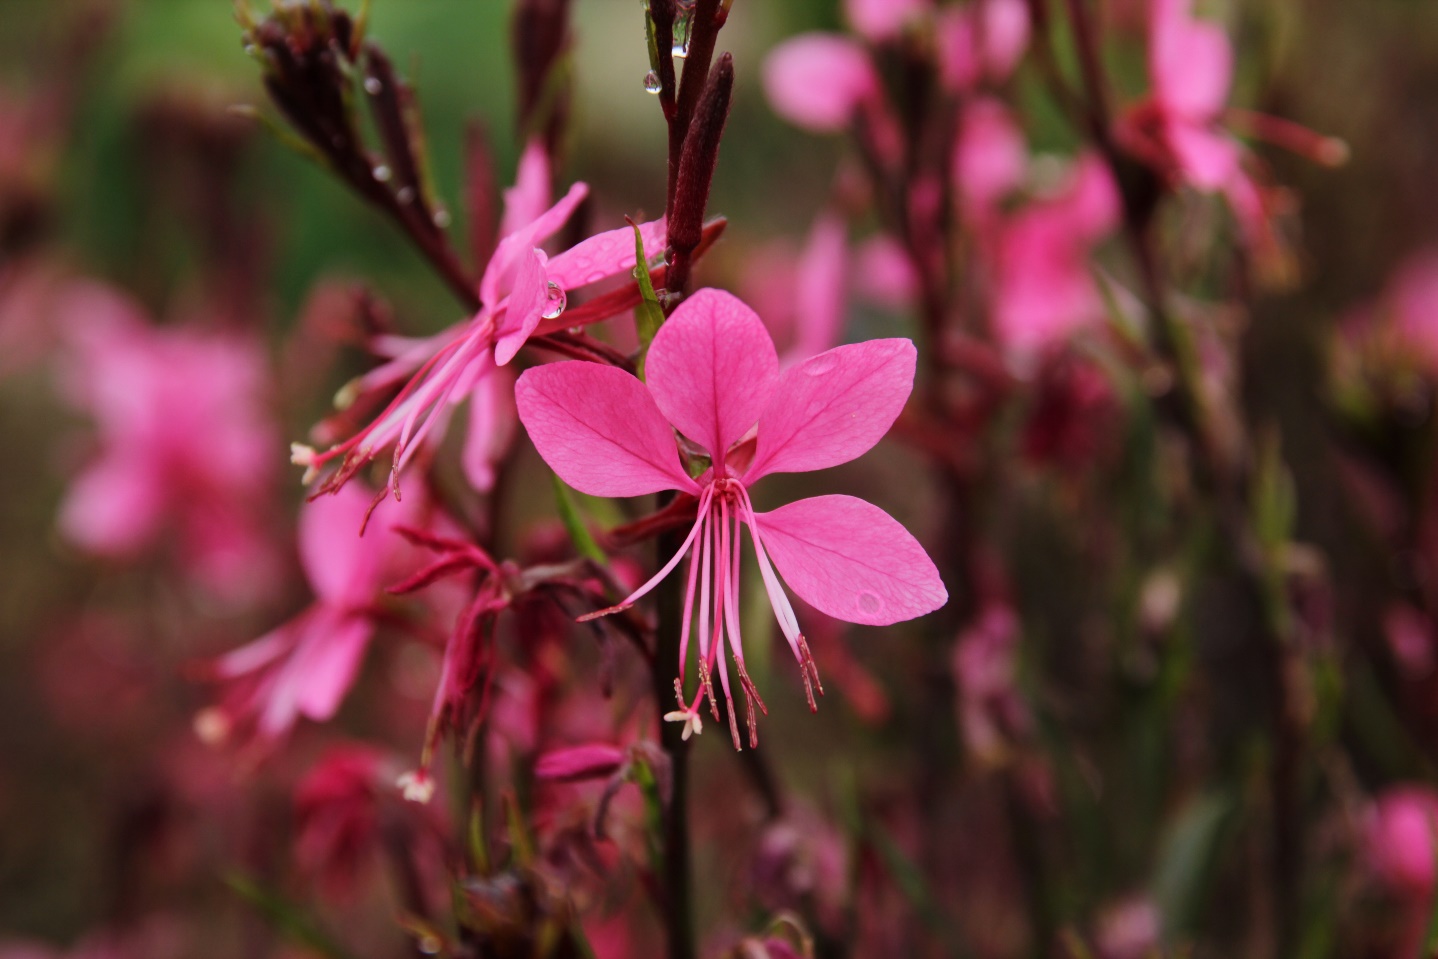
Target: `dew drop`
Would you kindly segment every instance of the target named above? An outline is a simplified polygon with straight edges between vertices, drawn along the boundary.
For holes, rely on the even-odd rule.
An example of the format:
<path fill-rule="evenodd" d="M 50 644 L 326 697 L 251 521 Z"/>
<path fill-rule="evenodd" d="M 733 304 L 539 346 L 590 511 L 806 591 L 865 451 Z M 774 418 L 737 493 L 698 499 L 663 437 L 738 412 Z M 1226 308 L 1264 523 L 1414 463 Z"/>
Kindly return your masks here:
<path fill-rule="evenodd" d="M 673 45 L 671 51 L 672 57 L 676 59 L 686 59 L 688 55 L 688 44 L 687 39 L 681 42 L 677 40 Z"/>
<path fill-rule="evenodd" d="M 387 182 L 391 179 L 392 175 L 390 168 L 384 165 L 379 165 L 373 169 L 372 174 L 375 180 L 382 183 Z"/>
<path fill-rule="evenodd" d="M 435 225 L 441 229 L 446 228 L 451 224 L 452 219 L 448 209 L 440 208 L 434 212 L 432 219 Z"/>
<path fill-rule="evenodd" d="M 661 84 L 659 76 L 655 71 L 651 70 L 644 76 L 644 89 L 651 94 L 658 94 L 661 90 Z"/>
<path fill-rule="evenodd" d="M 870 615 L 877 613 L 881 609 L 883 604 L 880 598 L 874 593 L 865 591 L 860 593 L 858 597 L 858 604 L 862 613 Z"/>
<path fill-rule="evenodd" d="M 402 204 L 407 205 L 413 202 L 415 197 L 415 192 L 412 187 L 406 186 L 398 191 L 396 195 L 397 200 Z"/>
<path fill-rule="evenodd" d="M 803 364 L 802 368 L 806 375 L 813 377 L 817 377 L 825 374 L 833 368 L 835 362 L 832 356 L 821 354 Z"/>
<path fill-rule="evenodd" d="M 372 96 L 375 96 L 382 92 L 383 87 L 382 83 L 377 77 L 369 77 L 365 79 L 363 84 L 365 92 Z"/>
<path fill-rule="evenodd" d="M 548 291 L 546 304 L 541 316 L 546 319 L 555 319 L 563 313 L 567 305 L 567 295 L 565 291 L 558 283 L 551 280 L 548 284 Z"/>

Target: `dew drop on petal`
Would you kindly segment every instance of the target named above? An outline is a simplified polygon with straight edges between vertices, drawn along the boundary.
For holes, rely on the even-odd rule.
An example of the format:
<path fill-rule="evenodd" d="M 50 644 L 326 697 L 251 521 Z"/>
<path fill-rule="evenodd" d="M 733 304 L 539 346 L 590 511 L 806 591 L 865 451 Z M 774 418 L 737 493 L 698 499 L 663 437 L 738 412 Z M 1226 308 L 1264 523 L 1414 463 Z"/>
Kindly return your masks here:
<path fill-rule="evenodd" d="M 549 280 L 547 298 L 544 310 L 541 315 L 546 319 L 555 319 L 563 313 L 567 305 L 567 295 L 564 289 L 557 283 Z"/>
<path fill-rule="evenodd" d="M 858 605 L 862 613 L 869 615 L 875 614 L 881 609 L 883 604 L 880 598 L 876 594 L 866 591 L 860 593 L 858 597 Z"/>
<path fill-rule="evenodd" d="M 377 77 L 367 77 L 363 84 L 365 92 L 373 96 L 377 95 L 382 91 L 383 87 L 382 83 Z"/>
<path fill-rule="evenodd" d="M 820 376 L 830 371 L 833 367 L 835 362 L 832 356 L 822 354 L 804 363 L 802 369 L 808 375 L 814 377 Z"/>
<path fill-rule="evenodd" d="M 651 94 L 658 94 L 661 90 L 661 84 L 659 76 L 655 71 L 651 70 L 644 76 L 644 89 Z"/>

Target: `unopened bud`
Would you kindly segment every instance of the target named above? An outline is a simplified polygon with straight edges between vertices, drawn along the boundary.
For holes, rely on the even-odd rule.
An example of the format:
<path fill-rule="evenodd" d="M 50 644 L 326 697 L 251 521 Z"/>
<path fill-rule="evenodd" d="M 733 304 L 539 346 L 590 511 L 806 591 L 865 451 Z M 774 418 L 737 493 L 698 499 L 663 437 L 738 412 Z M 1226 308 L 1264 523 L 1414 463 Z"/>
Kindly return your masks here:
<path fill-rule="evenodd" d="M 711 71 L 687 135 L 682 152 L 673 208 L 669 219 L 668 232 L 670 246 L 675 252 L 688 254 L 698 246 L 702 236 L 703 219 L 716 167 L 720 143 L 731 105 L 734 77 L 732 56 L 725 52 Z"/>

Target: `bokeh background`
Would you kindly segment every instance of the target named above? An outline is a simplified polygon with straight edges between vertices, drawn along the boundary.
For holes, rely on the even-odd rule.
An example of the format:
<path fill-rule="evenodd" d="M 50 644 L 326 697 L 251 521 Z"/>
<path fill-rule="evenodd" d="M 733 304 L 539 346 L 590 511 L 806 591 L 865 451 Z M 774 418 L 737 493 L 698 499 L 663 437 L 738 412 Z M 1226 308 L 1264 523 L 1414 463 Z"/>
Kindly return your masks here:
<path fill-rule="evenodd" d="M 235 106 L 271 115 L 228 0 L 8 0 L 0 6 L 0 451 L 0 736 L 0 936 L 70 945 L 115 924 L 155 925 L 153 955 L 285 955 L 226 876 L 280 874 L 292 786 L 320 747 L 304 735 L 276 761 L 237 773 L 233 757 L 204 745 L 192 727 L 211 697 L 193 664 L 257 636 L 307 601 L 293 548 L 273 557 L 278 583 L 262 601 L 216 597 L 184 584 L 164 549 L 142 562 L 97 561 L 65 541 L 55 523 L 67 485 L 93 453 L 92 419 L 67 400 L 60 291 L 84 277 L 123 291 L 159 323 L 248 329 L 264 343 L 276 386 L 266 399 L 280 439 L 301 438 L 363 358 L 318 334 L 345 312 L 339 291 L 359 282 L 379 292 L 403 331 L 433 332 L 461 318 L 449 294 L 391 226 Z M 1306 856 L 1301 933 L 1293 956 L 1399 955 L 1395 900 L 1365 866 L 1365 819 L 1386 789 L 1438 781 L 1438 680 L 1394 651 L 1392 608 L 1427 587 L 1429 541 L 1422 516 L 1432 479 L 1434 377 L 1376 368 L 1362 390 L 1345 381 L 1343 323 L 1382 300 L 1396 270 L 1438 239 L 1438 5 L 1422 0 L 1233 0 L 1212 5 L 1232 26 L 1239 66 L 1234 101 L 1344 139 L 1352 159 L 1336 170 L 1264 150 L 1294 203 L 1283 224 L 1298 259 L 1298 282 L 1251 295 L 1238 354 L 1246 419 L 1279 436 L 1296 506 L 1292 535 L 1316 569 L 1312 594 L 1294 601 L 1312 615 L 1311 734 L 1301 815 Z M 1053 816 L 1007 817 L 1022 779 L 983 780 L 955 796 L 936 821 L 987 838 L 941 866 L 933 889 L 915 876 L 926 842 L 897 829 L 879 914 L 947 940 L 957 922 L 975 955 L 1041 954 L 1026 930 L 1037 913 L 1056 928 L 1097 929 L 1135 901 L 1160 903 L 1166 926 L 1205 955 L 1266 955 L 1273 944 L 1250 932 L 1265 903 L 1245 877 L 1264 869 L 1262 773 L 1276 758 L 1256 732 L 1274 705 L 1235 578 L 1153 566 L 1214 550 L 1201 536 L 1156 548 L 1169 533 L 1163 496 L 1144 498 L 1118 468 L 1084 486 L 1021 471 L 1015 487 L 976 520 L 1005 554 L 1025 628 L 1019 683 L 1038 720 L 1034 754 L 1058 772 Z M 722 44 L 736 59 L 736 96 L 709 208 L 730 218 L 725 243 L 702 265 L 704 283 L 742 289 L 763 257 L 791 256 L 830 193 L 848 148 L 842 137 L 815 137 L 783 124 L 765 101 L 759 67 L 772 45 L 802 30 L 842 28 L 831 0 L 736 1 Z M 460 210 L 464 129 L 478 119 L 488 132 L 502 183 L 518 159 L 509 5 L 501 0 L 373 0 L 370 31 L 418 88 L 439 195 Z M 847 642 L 882 709 L 837 705 L 809 718 L 795 688 L 776 693 L 763 747 L 789 786 L 840 821 L 858 780 L 885 796 L 924 779 L 924 754 L 903 752 L 920 730 L 942 725 L 957 743 L 959 716 L 927 712 L 920 658 L 878 630 L 856 631 Z M 633 0 L 573 0 L 575 103 L 561 177 L 595 185 L 600 217 L 662 211 L 665 131 L 654 99 L 646 94 L 643 25 Z M 337 724 L 346 734 L 411 753 L 423 724 L 431 674 L 396 640 L 365 673 L 361 688 L 384 687 L 383 710 L 356 694 Z M 835 487 L 866 492 L 921 529 L 934 494 L 897 450 L 880 463 L 843 473 Z M 702 922 L 730 922 L 744 875 L 720 854 L 729 824 L 702 834 Z M 1077 144 L 1034 77 L 1021 71 L 1012 88 L 1034 150 L 1071 153 Z M 256 472 L 271 478 L 275 540 L 284 542 L 302 493 L 281 441 Z M 1182 624 L 1147 646 L 1137 625 L 1144 601 L 1163 604 L 1166 571 L 1183 580 Z M 1125 99 L 1144 89 L 1142 47 L 1117 41 L 1110 53 Z M 700 801 L 726 802 L 735 766 L 716 749 L 702 764 Z M 904 317 L 859 308 L 849 320 L 853 339 L 903 330 Z M 1113 421 L 1112 447 L 1158 440 L 1132 417 Z M 1025 870 L 1044 873 L 1040 904 L 1024 903 Z M 543 486 L 523 504 L 535 518 L 548 507 Z M 1202 217 L 1189 227 L 1192 245 L 1208 243 Z M 1101 255 L 1122 278 L 1121 250 Z"/>

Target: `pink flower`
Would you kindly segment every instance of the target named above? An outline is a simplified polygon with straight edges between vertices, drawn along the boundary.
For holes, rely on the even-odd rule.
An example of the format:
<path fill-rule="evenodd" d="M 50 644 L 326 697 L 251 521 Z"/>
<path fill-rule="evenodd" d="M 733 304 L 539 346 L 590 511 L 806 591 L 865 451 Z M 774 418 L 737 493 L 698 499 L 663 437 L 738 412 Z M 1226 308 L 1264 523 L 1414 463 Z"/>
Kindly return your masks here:
<path fill-rule="evenodd" d="M 911 308 L 916 299 L 919 282 L 913 261 L 898 242 L 887 234 L 875 234 L 861 243 L 856 250 L 855 278 L 856 294 L 876 306 L 895 312 L 903 312 Z"/>
<path fill-rule="evenodd" d="M 849 262 L 846 224 L 833 212 L 822 212 L 814 221 L 803 249 L 796 258 L 786 249 L 764 249 L 752 259 L 746 277 L 746 294 L 751 302 L 759 303 L 770 330 L 781 349 L 781 366 L 785 367 L 830 348 L 842 340 L 846 315 Z"/>
<path fill-rule="evenodd" d="M 1056 196 L 1032 204 L 1003 225 L 997 234 L 993 315 L 998 339 L 1023 361 L 1103 316 L 1103 305 L 1088 265 L 1089 249 L 1116 225 L 1119 208 L 1117 190 L 1105 165 L 1096 155 L 1081 156 L 1066 184 Z"/>
<path fill-rule="evenodd" d="M 219 741 L 227 738 L 236 727 L 252 727 L 260 742 L 272 742 L 287 734 L 301 716 L 317 721 L 329 720 L 354 682 L 375 627 L 376 604 L 396 550 L 404 544 L 393 535 L 391 522 L 382 523 L 362 537 L 360 531 L 372 499 L 360 487 L 345 487 L 332 496 L 320 497 L 302 506 L 298 536 L 301 564 L 317 599 L 295 618 L 249 644 L 224 655 L 209 665 L 208 672 L 228 685 L 221 705 L 202 712 L 195 723 L 203 738 Z"/>
<path fill-rule="evenodd" d="M 871 42 L 880 43 L 891 40 L 900 35 L 906 27 L 930 13 L 932 6 L 929 0 L 845 0 L 844 8 L 847 19 L 855 31 Z"/>
<path fill-rule="evenodd" d="M 540 756 L 535 766 L 535 774 L 538 779 L 560 782 L 572 782 L 606 778 L 612 775 L 624 765 L 628 757 L 626 750 L 608 743 L 588 743 L 550 751 Z"/>
<path fill-rule="evenodd" d="M 764 87 L 772 107 L 779 116 L 801 128 L 817 133 L 833 133 L 845 130 L 864 101 L 878 96 L 880 84 L 867 52 L 861 44 L 847 37 L 820 33 L 806 33 L 792 38 L 774 48 L 766 58 L 763 69 Z"/>
<path fill-rule="evenodd" d="M 1011 74 L 1027 46 L 1030 29 L 1029 14 L 1025 0 L 978 0 L 967 5 L 950 7 L 945 10 L 937 29 L 941 73 L 946 86 L 955 91 L 971 90 L 983 81 L 1000 82 Z"/>
<path fill-rule="evenodd" d="M 837 347 L 780 372 L 774 344 L 758 316 L 734 296 L 715 290 L 700 290 L 679 307 L 653 340 L 647 361 L 647 384 L 618 369 L 569 361 L 529 370 L 520 377 L 516 397 L 521 419 L 545 461 L 571 486 L 595 496 L 634 496 L 675 489 L 698 498 L 697 519 L 679 552 L 653 577 L 612 611 L 631 605 L 671 573 L 687 554 L 690 558 L 676 687 L 682 707 L 667 718 L 685 723 L 685 736 L 700 731 L 699 708 L 706 693 L 718 718 L 710 674 L 716 662 L 726 695 L 730 693 L 729 671 L 719 654 L 726 637 L 749 707 L 750 745 L 756 740 L 754 703 L 764 708 L 744 667 L 739 615 L 740 529 L 748 526 L 771 607 L 804 675 L 812 709 L 817 670 L 775 569 L 807 603 L 836 618 L 869 625 L 887 625 L 935 610 L 948 599 L 936 570 L 921 546 L 890 516 L 863 500 L 841 495 L 803 499 L 766 514 L 754 511 L 748 488 L 769 473 L 811 471 L 849 462 L 874 446 L 898 416 L 912 388 L 916 352 L 909 340 L 891 339 Z M 697 592 L 699 691 L 686 705 L 682 686 Z M 711 464 L 695 480 L 687 473 L 674 438 L 675 428 L 705 451 Z M 729 721 L 736 748 L 740 738 L 730 696 Z"/>
<path fill-rule="evenodd" d="M 1438 835 L 1438 794 L 1425 787 L 1403 786 L 1388 790 L 1375 801 L 1368 815 L 1366 838 L 1367 858 L 1377 876 L 1393 891 L 1406 899 L 1427 903 L 1432 899 L 1435 877 L 1435 840 Z"/>
<path fill-rule="evenodd" d="M 634 233 L 629 227 L 598 234 L 551 258 L 539 247 L 561 228 L 588 194 L 587 184 L 576 182 L 559 202 L 548 206 L 549 168 L 540 146 L 534 143 L 521 160 L 516 186 L 506 192 L 502 235 L 479 284 L 480 311 L 472 318 L 428 339 L 402 342 L 392 359 L 355 382 L 337 398 L 342 407 L 408 380 L 397 396 L 361 432 L 321 453 L 296 443 L 293 461 L 308 468 L 307 480 L 336 460 L 340 464 L 320 489 L 336 490 L 382 450 L 394 446 L 389 489 L 398 496 L 398 476 L 429 436 L 440 436 L 454 406 L 471 398 L 471 433 L 465 455 L 466 471 L 481 489 L 492 483 L 493 447 L 502 444 L 503 408 L 495 397 L 507 391 L 489 382 L 496 368 L 507 365 L 544 320 L 560 316 L 570 291 L 622 273 L 635 267 Z M 640 226 L 646 251 L 661 249 L 667 240 L 664 221 L 651 221 Z"/>
<path fill-rule="evenodd" d="M 379 804 L 382 789 L 387 791 L 395 779 L 383 754 L 365 745 L 345 745 L 330 749 L 299 783 L 293 796 L 296 825 L 295 856 L 304 872 L 319 879 L 326 892 L 339 899 L 349 896 L 366 860 L 379 846 Z"/>
<path fill-rule="evenodd" d="M 72 404 L 95 418 L 98 454 L 75 478 L 60 508 L 59 525 L 65 537 L 96 556 L 133 559 L 173 530 L 185 569 L 210 590 L 228 598 L 249 598 L 269 587 L 264 571 L 274 568 L 261 517 L 268 504 L 273 472 L 267 468 L 276 437 L 264 405 L 267 381 L 264 357 L 257 343 L 240 335 L 151 327 L 136 305 L 100 285 L 82 285 L 67 294 L 56 311 L 70 323 L 71 348 L 63 382 Z"/>
<path fill-rule="evenodd" d="M 1021 130 L 1005 105 L 995 98 L 979 97 L 970 101 L 963 112 L 952 161 L 953 179 L 958 192 L 961 211 L 968 222 L 977 226 L 989 223 L 998 215 L 1000 202 L 1022 184 L 1028 165 L 1027 147 Z"/>

